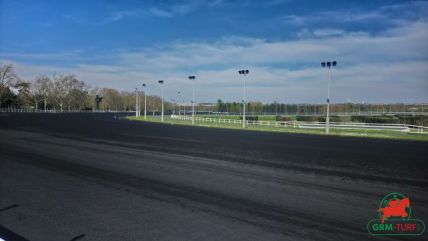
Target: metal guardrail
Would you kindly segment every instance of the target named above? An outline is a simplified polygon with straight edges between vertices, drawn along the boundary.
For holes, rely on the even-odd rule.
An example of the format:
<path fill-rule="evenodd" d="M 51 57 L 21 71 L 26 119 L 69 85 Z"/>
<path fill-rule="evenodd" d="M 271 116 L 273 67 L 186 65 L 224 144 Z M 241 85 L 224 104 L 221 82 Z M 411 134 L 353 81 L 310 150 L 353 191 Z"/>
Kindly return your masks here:
<path fill-rule="evenodd" d="M 424 131 L 428 130 L 428 127 L 406 124 L 393 124 L 371 123 L 364 123 L 342 122 L 330 122 L 330 128 L 345 129 L 352 129 L 375 130 L 383 130 L 398 131 L 407 132 L 414 131 L 418 133 L 424 133 Z M 288 121 L 260 121 L 246 120 L 246 125 L 253 125 L 276 127 L 288 127 L 299 128 L 316 129 L 320 129 L 325 128 L 326 122 L 310 122 Z M 230 119 L 213 118 L 205 117 L 195 117 L 195 120 L 198 121 L 223 124 L 242 124 L 242 120 Z M 188 120 L 192 120 L 192 116 L 176 115 L 171 115 L 171 118 L 175 119 Z"/>

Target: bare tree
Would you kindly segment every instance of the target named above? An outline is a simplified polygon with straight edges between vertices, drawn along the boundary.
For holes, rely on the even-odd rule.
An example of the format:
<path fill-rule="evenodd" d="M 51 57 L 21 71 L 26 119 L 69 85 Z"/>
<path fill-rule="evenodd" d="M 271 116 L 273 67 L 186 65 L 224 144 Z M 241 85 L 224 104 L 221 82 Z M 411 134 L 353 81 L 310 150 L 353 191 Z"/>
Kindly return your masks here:
<path fill-rule="evenodd" d="M 115 89 L 107 88 L 103 88 L 105 89 L 101 89 L 101 93 L 103 97 L 103 100 L 102 107 L 104 109 L 112 110 L 116 110 L 120 109 L 123 103 L 121 94 Z"/>
<path fill-rule="evenodd" d="M 18 91 L 17 98 L 18 106 L 21 108 L 28 108 L 31 106 L 32 98 L 30 93 L 30 89 L 31 83 L 27 81 L 18 81 L 15 87 Z"/>
<path fill-rule="evenodd" d="M 66 92 L 64 81 L 64 76 L 58 76 L 54 75 L 53 78 L 53 87 L 50 92 L 50 94 L 52 97 L 52 98 L 56 103 L 59 107 L 62 112 L 63 108 L 63 104 L 65 100 Z"/>
<path fill-rule="evenodd" d="M 126 111 L 126 110 L 130 110 L 134 108 L 135 108 L 135 93 L 125 91 L 121 91 L 120 93 L 122 101 L 122 109 Z M 141 103 L 142 109 L 144 106 L 144 94 L 141 94 L 140 97 L 142 101 L 142 105 Z"/>
<path fill-rule="evenodd" d="M 31 97 L 34 102 L 36 112 L 38 109 L 38 105 L 40 101 L 43 101 L 44 105 L 44 110 L 46 111 L 47 109 L 48 101 L 50 97 L 50 93 L 52 93 L 53 84 L 51 79 L 49 77 L 45 76 L 40 76 L 30 83 L 29 89 L 29 93 Z"/>
<path fill-rule="evenodd" d="M 65 101 L 68 96 L 69 90 L 69 82 L 71 78 L 71 76 L 64 76 L 62 75 L 58 76 L 54 75 L 53 78 L 53 86 L 51 94 L 53 98 L 53 99 L 57 104 L 62 112 L 63 110 L 63 106 Z"/>
<path fill-rule="evenodd" d="M 87 88 L 84 82 L 77 79 L 75 75 L 62 75 L 58 76 L 54 75 L 53 87 L 51 91 L 51 95 L 53 99 L 62 112 L 65 106 L 70 110 L 73 108 L 80 108 L 78 109 L 84 108 L 83 104 L 85 99 L 88 94 Z"/>
<path fill-rule="evenodd" d="M 84 109 L 85 107 L 85 103 L 84 101 L 88 95 L 88 92 L 87 87 L 84 82 L 85 81 L 80 81 L 76 79 L 73 79 L 70 84 L 70 89 L 68 95 L 66 99 L 69 110 L 72 107 L 78 109 Z"/>
<path fill-rule="evenodd" d="M 30 83 L 29 92 L 31 97 L 34 102 L 35 106 L 35 109 L 37 112 L 38 108 L 38 104 L 40 100 L 41 96 L 41 86 L 39 81 L 36 81 L 39 79 L 37 78 L 36 80 Z"/>
<path fill-rule="evenodd" d="M 14 70 L 14 68 L 12 64 L 3 64 L 5 65 L 0 65 L 0 85 L 3 87 L 10 87 L 16 85 L 19 80 L 19 79 Z"/>
<path fill-rule="evenodd" d="M 19 78 L 17 76 L 15 72 L 12 64 L 0 64 L 0 106 L 2 106 L 6 104 L 13 104 L 16 100 L 16 96 L 11 92 L 12 91 L 8 88 L 14 86 L 18 83 Z"/>
<path fill-rule="evenodd" d="M 37 103 L 39 98 L 43 101 L 44 105 L 44 111 L 46 111 L 49 98 L 50 98 L 50 93 L 52 93 L 53 85 L 52 81 L 49 77 L 45 76 L 40 76 L 36 78 L 36 79 L 32 84 L 30 91 L 32 93 L 34 101 Z M 38 108 L 36 103 L 36 109 Z"/>

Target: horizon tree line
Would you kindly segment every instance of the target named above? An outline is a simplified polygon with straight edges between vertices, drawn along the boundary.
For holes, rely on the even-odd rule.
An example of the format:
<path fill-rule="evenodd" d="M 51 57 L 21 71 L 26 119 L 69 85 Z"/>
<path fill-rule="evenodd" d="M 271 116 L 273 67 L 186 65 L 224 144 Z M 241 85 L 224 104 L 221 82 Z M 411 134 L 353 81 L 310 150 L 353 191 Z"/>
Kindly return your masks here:
<path fill-rule="evenodd" d="M 95 99 L 97 95 L 103 97 L 99 106 L 100 110 L 130 111 L 135 110 L 135 92 L 122 91 L 112 88 L 101 88 L 88 86 L 83 80 L 79 80 L 74 74 L 60 75 L 55 74 L 51 76 L 44 75 L 38 76 L 33 80 L 24 80 L 18 77 L 12 64 L 0 64 L 0 108 L 16 108 L 40 110 L 49 110 L 53 109 L 62 111 L 77 110 L 95 110 L 96 106 Z M 271 103 L 263 103 L 259 101 L 251 101 L 246 103 L 246 112 L 250 114 L 275 114 L 284 115 L 288 114 L 303 115 L 323 115 L 325 112 L 325 104 L 288 104 L 275 102 Z M 405 104 L 401 103 L 391 104 L 340 103 L 331 104 L 331 110 L 336 113 L 411 112 L 428 112 L 428 104 Z M 210 104 L 197 104 L 197 111 L 202 112 L 214 112 L 238 114 L 242 112 L 242 102 L 224 102 L 219 98 L 216 103 Z M 159 113 L 161 109 L 161 97 L 154 95 L 147 96 L 147 113 Z M 165 105 L 164 108 L 166 113 L 177 113 L 180 105 L 171 101 L 164 100 Z M 140 98 L 143 99 L 145 93 L 139 92 Z M 181 105 L 181 110 L 185 109 L 186 105 Z"/>
<path fill-rule="evenodd" d="M 15 108 L 41 110 L 51 110 L 53 109 L 62 111 L 77 110 L 96 110 L 95 97 L 98 95 L 103 97 L 99 107 L 102 110 L 125 110 L 135 110 L 135 92 L 122 91 L 112 88 L 100 88 L 96 87 L 92 88 L 86 84 L 83 80 L 79 80 L 74 74 L 46 76 L 46 75 L 37 76 L 34 80 L 22 80 L 16 73 L 12 64 L 0 64 L 0 108 Z M 161 109 L 160 105 L 161 101 L 159 96 L 148 96 L 148 106 L 155 110 Z M 139 93 L 142 99 L 145 94 Z"/>

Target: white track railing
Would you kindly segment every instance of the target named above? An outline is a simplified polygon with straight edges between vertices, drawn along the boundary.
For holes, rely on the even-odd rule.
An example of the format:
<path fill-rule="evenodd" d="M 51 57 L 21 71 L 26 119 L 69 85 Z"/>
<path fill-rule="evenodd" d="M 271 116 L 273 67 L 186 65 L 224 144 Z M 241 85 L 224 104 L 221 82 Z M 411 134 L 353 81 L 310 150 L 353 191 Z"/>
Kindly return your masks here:
<path fill-rule="evenodd" d="M 422 133 L 428 129 L 428 127 L 422 126 L 403 124 L 393 124 L 371 123 L 364 123 L 342 122 L 330 122 L 330 128 L 347 129 L 355 129 L 378 130 L 386 130 L 407 132 L 414 131 L 418 133 Z M 310 122 L 288 121 L 258 121 L 246 120 L 246 125 L 253 126 L 283 127 L 303 128 L 312 129 L 320 129 L 325 128 L 325 122 Z M 204 117 L 195 117 L 195 121 L 212 123 L 225 124 L 242 124 L 242 120 L 232 119 L 227 119 Z M 173 119 L 187 120 L 192 121 L 192 116 L 176 115 L 171 115 L 172 120 Z"/>

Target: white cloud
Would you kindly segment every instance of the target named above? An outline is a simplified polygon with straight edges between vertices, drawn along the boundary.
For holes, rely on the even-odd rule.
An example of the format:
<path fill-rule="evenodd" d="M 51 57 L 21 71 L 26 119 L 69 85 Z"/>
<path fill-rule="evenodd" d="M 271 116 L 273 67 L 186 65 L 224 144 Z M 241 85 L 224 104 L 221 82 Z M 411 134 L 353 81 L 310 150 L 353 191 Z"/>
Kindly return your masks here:
<path fill-rule="evenodd" d="M 168 18 L 188 14 L 192 12 L 198 7 L 197 4 L 175 4 L 170 6 L 166 7 L 155 6 L 149 9 L 149 12 L 153 15 L 159 17 L 166 17 Z"/>
<path fill-rule="evenodd" d="M 338 11 L 326 11 L 310 15 L 299 16 L 297 15 L 286 15 L 281 18 L 282 22 L 287 24 L 299 26 L 310 26 L 321 22 L 330 23 L 353 22 L 363 22 L 376 21 L 380 22 L 380 21 L 384 22 L 389 19 L 389 16 L 383 13 L 378 11 L 362 12 Z"/>
<path fill-rule="evenodd" d="M 426 16 L 428 5 L 428 1 L 406 1 L 400 4 L 390 5 L 386 5 L 374 10 L 346 10 L 324 11 L 308 14 L 310 15 L 286 15 L 281 18 L 282 22 L 289 25 L 299 26 L 303 28 L 309 26 L 317 25 L 321 23 L 325 24 L 350 23 L 363 23 L 374 24 L 385 23 L 393 25 L 397 24 L 406 23 L 409 21 L 414 21 Z M 400 18 L 396 18 L 399 13 Z"/>
<path fill-rule="evenodd" d="M 237 75 L 237 70 L 244 67 L 250 69 L 250 73 L 247 77 L 248 96 L 249 100 L 323 103 L 325 99 L 327 71 L 320 66 L 321 61 L 336 60 L 340 63 L 333 71 L 332 100 L 336 102 L 343 102 L 349 99 L 354 101 L 379 102 L 428 102 L 428 21 L 422 20 L 408 23 L 399 27 L 388 30 L 376 36 L 365 34 L 348 33 L 335 29 L 323 29 L 308 31 L 311 35 L 323 36 L 320 38 L 309 37 L 304 39 L 272 42 L 260 39 L 236 37 L 223 38 L 215 42 L 178 42 L 170 44 L 166 47 L 161 46 L 133 51 L 117 51 L 103 57 L 109 60 L 110 64 L 92 64 L 88 61 L 69 67 L 57 67 L 53 61 L 51 65 L 25 64 L 21 61 L 16 61 L 17 71 L 23 78 L 32 79 L 37 75 L 59 73 L 73 73 L 93 86 L 110 87 L 130 90 L 148 80 L 148 90 L 156 95 L 160 91 L 155 81 L 164 78 L 166 94 L 175 99 L 176 91 L 181 90 L 184 96 L 190 97 L 191 83 L 186 77 L 191 74 L 197 76 L 197 99 L 202 102 L 215 101 L 218 97 L 230 101 L 240 101 L 242 92 L 242 76 Z M 4 60 L 15 58 L 13 54 L 0 55 Z M 32 59 L 37 60 L 38 56 L 28 56 L 27 62 Z"/>
<path fill-rule="evenodd" d="M 210 7 L 216 6 L 222 3 L 224 1 L 222 0 L 212 0 L 209 4 Z"/>
<path fill-rule="evenodd" d="M 1 53 L 1 56 L 5 58 L 10 58 L 8 57 L 17 58 L 27 59 L 40 60 L 48 60 L 65 59 L 63 58 L 70 59 L 75 59 L 73 60 L 79 59 L 79 57 L 82 52 L 81 50 L 73 50 L 75 51 L 70 51 L 59 53 L 41 53 L 37 54 L 31 53 L 21 53 L 7 52 Z"/>
<path fill-rule="evenodd" d="M 336 29 L 326 28 L 324 29 L 318 29 L 313 32 L 314 35 L 320 37 L 336 36 L 340 36 L 345 34 L 345 31 L 340 29 Z"/>
<path fill-rule="evenodd" d="M 113 12 L 105 18 L 100 21 L 96 22 L 96 24 L 102 25 L 118 21 L 127 18 L 136 18 L 148 16 L 162 17 L 167 18 L 171 18 L 176 16 L 185 15 L 195 10 L 195 8 L 198 6 L 194 4 L 176 4 L 169 6 L 165 7 L 156 5 L 146 9 L 139 8 L 133 9 L 122 10 Z M 73 15 L 66 15 L 65 17 L 71 20 L 75 19 Z M 86 20 L 85 23 L 89 23 Z"/>
<path fill-rule="evenodd" d="M 149 11 L 152 15 L 160 17 L 171 17 L 175 15 L 171 12 L 166 10 L 160 9 L 156 7 L 153 7 L 149 9 Z"/>
<path fill-rule="evenodd" d="M 250 39 L 222 40 L 212 43 L 176 43 L 164 48 L 146 49 L 139 51 L 120 53 L 118 57 L 122 63 L 147 70 L 164 72 L 169 71 L 176 71 L 186 68 L 216 69 L 231 66 L 251 65 L 262 66 L 275 64 L 283 65 L 310 64 L 326 58 L 335 58 L 340 62 L 349 65 L 360 63 L 396 62 L 417 59 L 426 59 L 428 55 L 428 31 L 428 22 L 415 22 L 399 28 L 387 31 L 383 36 L 371 36 L 364 34 L 345 33 L 339 30 L 316 30 L 317 35 L 326 37 L 321 39 L 313 38 L 298 40 L 275 42 L 270 42 L 258 39 Z M 341 34 L 339 37 L 334 34 Z"/>
<path fill-rule="evenodd" d="M 281 21 L 284 23 L 295 25 L 304 25 L 307 21 L 307 17 L 300 16 L 294 15 L 286 15 L 281 18 Z"/>
<path fill-rule="evenodd" d="M 103 22 L 106 22 L 104 23 L 117 21 L 127 17 L 136 17 L 141 16 L 146 14 L 145 11 L 144 11 L 140 9 L 136 9 L 132 10 L 127 10 L 115 12 Z"/>

